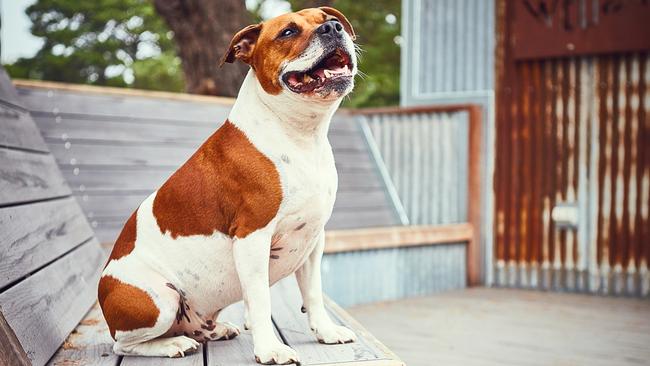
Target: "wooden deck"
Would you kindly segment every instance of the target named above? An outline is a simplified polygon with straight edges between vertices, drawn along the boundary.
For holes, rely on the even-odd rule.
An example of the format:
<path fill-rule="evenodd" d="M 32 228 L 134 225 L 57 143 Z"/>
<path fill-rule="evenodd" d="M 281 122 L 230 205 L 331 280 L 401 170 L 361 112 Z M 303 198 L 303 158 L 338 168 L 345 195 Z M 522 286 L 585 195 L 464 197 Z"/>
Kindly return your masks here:
<path fill-rule="evenodd" d="M 102 366 L 186 366 L 215 365 L 234 366 L 255 365 L 251 332 L 243 329 L 243 304 L 240 302 L 226 308 L 218 319 L 238 325 L 243 332 L 233 340 L 204 343 L 200 351 L 186 357 L 174 359 L 163 358 L 125 357 L 115 355 L 112 351 L 112 341 L 99 307 L 95 305 L 50 361 L 48 365 L 67 366 L 95 365 Z M 334 321 L 349 327 L 358 335 L 358 342 L 339 345 L 324 345 L 318 343 L 309 328 L 306 315 L 300 312 L 301 303 L 299 291 L 295 279 L 291 276 L 272 287 L 272 314 L 276 332 L 280 338 L 298 352 L 302 365 L 373 366 L 399 366 L 403 364 L 394 354 L 378 341 L 336 304 L 327 299 L 327 307 Z"/>
<path fill-rule="evenodd" d="M 396 353 L 408 366 L 453 365 L 562 365 L 573 366 L 650 365 L 650 301 L 645 300 L 517 290 L 475 288 L 427 297 L 348 308 L 349 313 Z"/>

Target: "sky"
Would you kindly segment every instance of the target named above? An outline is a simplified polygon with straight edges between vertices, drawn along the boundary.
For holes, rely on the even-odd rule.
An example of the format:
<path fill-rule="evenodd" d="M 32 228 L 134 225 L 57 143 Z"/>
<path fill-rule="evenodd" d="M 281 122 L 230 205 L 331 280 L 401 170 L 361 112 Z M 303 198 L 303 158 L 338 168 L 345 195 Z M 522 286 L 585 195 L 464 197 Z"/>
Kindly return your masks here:
<path fill-rule="evenodd" d="M 31 21 L 25 13 L 25 9 L 37 0 L 0 0 L 1 29 L 0 30 L 0 63 L 5 64 L 12 63 L 20 57 L 29 57 L 34 55 L 40 48 L 43 42 L 40 38 L 32 36 L 30 32 Z M 269 18 L 285 12 L 290 8 L 288 2 L 281 0 L 270 0 L 265 2 L 262 11 L 263 18 Z M 247 0 L 246 2 L 249 7 L 253 6 L 258 0 Z"/>
<path fill-rule="evenodd" d="M 0 10 L 1 20 L 0 39 L 1 43 L 0 56 L 0 60 L 3 64 L 8 63 L 13 63 L 17 58 L 33 56 L 40 48 L 42 44 L 42 39 L 32 36 L 29 30 L 31 23 L 24 10 L 36 0 L 0 0 Z"/>

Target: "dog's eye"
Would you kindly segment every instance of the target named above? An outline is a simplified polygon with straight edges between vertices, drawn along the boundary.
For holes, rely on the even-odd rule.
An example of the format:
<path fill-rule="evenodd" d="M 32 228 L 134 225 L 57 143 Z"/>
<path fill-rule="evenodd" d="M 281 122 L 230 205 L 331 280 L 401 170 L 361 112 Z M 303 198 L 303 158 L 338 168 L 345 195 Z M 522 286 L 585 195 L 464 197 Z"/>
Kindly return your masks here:
<path fill-rule="evenodd" d="M 296 32 L 294 29 L 290 28 L 286 28 L 280 32 L 280 37 L 288 37 L 296 33 Z"/>

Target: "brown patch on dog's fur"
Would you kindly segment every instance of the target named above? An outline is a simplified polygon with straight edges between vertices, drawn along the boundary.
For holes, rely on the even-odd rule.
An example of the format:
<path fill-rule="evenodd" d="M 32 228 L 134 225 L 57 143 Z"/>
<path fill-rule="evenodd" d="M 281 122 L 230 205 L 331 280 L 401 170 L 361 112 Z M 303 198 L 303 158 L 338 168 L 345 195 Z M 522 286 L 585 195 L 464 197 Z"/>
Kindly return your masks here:
<path fill-rule="evenodd" d="M 99 282 L 98 297 L 99 303 L 109 328 L 111 336 L 115 339 L 115 331 L 129 331 L 141 328 L 149 328 L 154 326 L 160 313 L 160 311 L 155 304 L 150 296 L 143 290 L 131 285 L 122 282 L 111 276 L 103 276 Z"/>
<path fill-rule="evenodd" d="M 132 252 L 135 246 L 136 236 L 137 218 L 137 209 L 129 218 L 126 222 L 123 228 L 114 245 L 110 256 L 106 264 L 112 260 L 116 260 L 121 258 L 127 255 Z"/>
<path fill-rule="evenodd" d="M 354 39 L 355 35 L 351 25 L 342 13 L 335 9 L 327 7 L 305 9 L 298 12 L 285 14 L 256 25 L 250 25 L 240 31 L 234 36 L 228 49 L 222 60 L 222 64 L 226 62 L 232 62 L 237 58 L 250 65 L 255 72 L 256 77 L 265 91 L 270 94 L 275 95 L 279 94 L 282 90 L 280 78 L 280 65 L 285 61 L 294 59 L 307 48 L 315 31 L 321 24 L 330 19 L 337 18 L 341 23 L 348 34 Z M 298 29 L 299 34 L 286 38 L 278 38 L 279 33 L 291 24 Z M 256 50 L 263 50 L 263 52 L 256 52 Z"/>
<path fill-rule="evenodd" d="M 250 233 L 267 225 L 276 215 L 282 199 L 282 191 L 279 174 L 273 162 L 255 148 L 245 135 L 227 119 L 225 124 L 214 133 L 184 165 L 169 178 L 158 191 L 153 204 L 153 212 L 162 233 L 169 232 L 172 237 L 196 235 L 212 235 L 215 230 L 233 237 L 243 238 Z"/>

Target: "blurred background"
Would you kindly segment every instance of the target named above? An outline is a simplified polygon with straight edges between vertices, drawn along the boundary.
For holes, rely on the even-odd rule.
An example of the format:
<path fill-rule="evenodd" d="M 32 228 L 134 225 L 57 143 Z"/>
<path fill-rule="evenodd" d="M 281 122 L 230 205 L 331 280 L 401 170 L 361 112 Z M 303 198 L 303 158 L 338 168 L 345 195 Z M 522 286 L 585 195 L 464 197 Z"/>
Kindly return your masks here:
<path fill-rule="evenodd" d="M 3 0 L 2 5 L 4 14 L 2 32 L 2 63 L 12 78 L 34 79 L 86 84 L 226 96 L 235 97 L 247 68 L 239 64 L 219 70 L 218 63 L 233 35 L 244 26 L 273 17 L 293 9 L 332 5 L 335 1 L 321 0 L 296 0 L 200 1 L 184 8 L 182 1 L 114 0 L 86 2 L 53 0 Z M 358 42 L 363 45 L 362 69 L 367 76 L 359 83 L 355 94 L 345 101 L 348 107 L 398 104 L 399 98 L 399 84 L 400 2 L 384 0 L 369 2 L 341 0 L 335 6 L 347 15 L 360 35 Z"/>
<path fill-rule="evenodd" d="M 0 150 L 19 149 L 24 158 L 52 154 L 70 191 L 47 193 L 48 200 L 75 198 L 96 237 L 108 250 L 133 209 L 168 177 L 225 119 L 247 68 L 243 64 L 216 67 L 233 34 L 247 24 L 306 7 L 328 5 L 340 9 L 354 25 L 362 51 L 356 88 L 333 118 L 330 136 L 339 175 L 339 190 L 332 218 L 326 226 L 327 245 L 322 267 L 324 291 L 410 365 L 650 365 L 650 120 L 648 116 L 650 71 L 650 2 L 643 0 L 292 0 L 94 0 L 1 0 L 1 59 L 6 73 L 1 84 L 16 87 L 15 99 L 3 99 L 4 118 L 33 119 L 43 145 L 31 146 L 29 140 L 0 140 Z M 11 188 L 0 208 L 19 205 L 13 195 L 24 190 L 23 178 L 8 170 L 12 162 L 0 165 L 0 182 Z M 46 169 L 33 169 L 40 182 L 54 181 Z M 43 219 L 43 228 L 56 223 Z"/>

